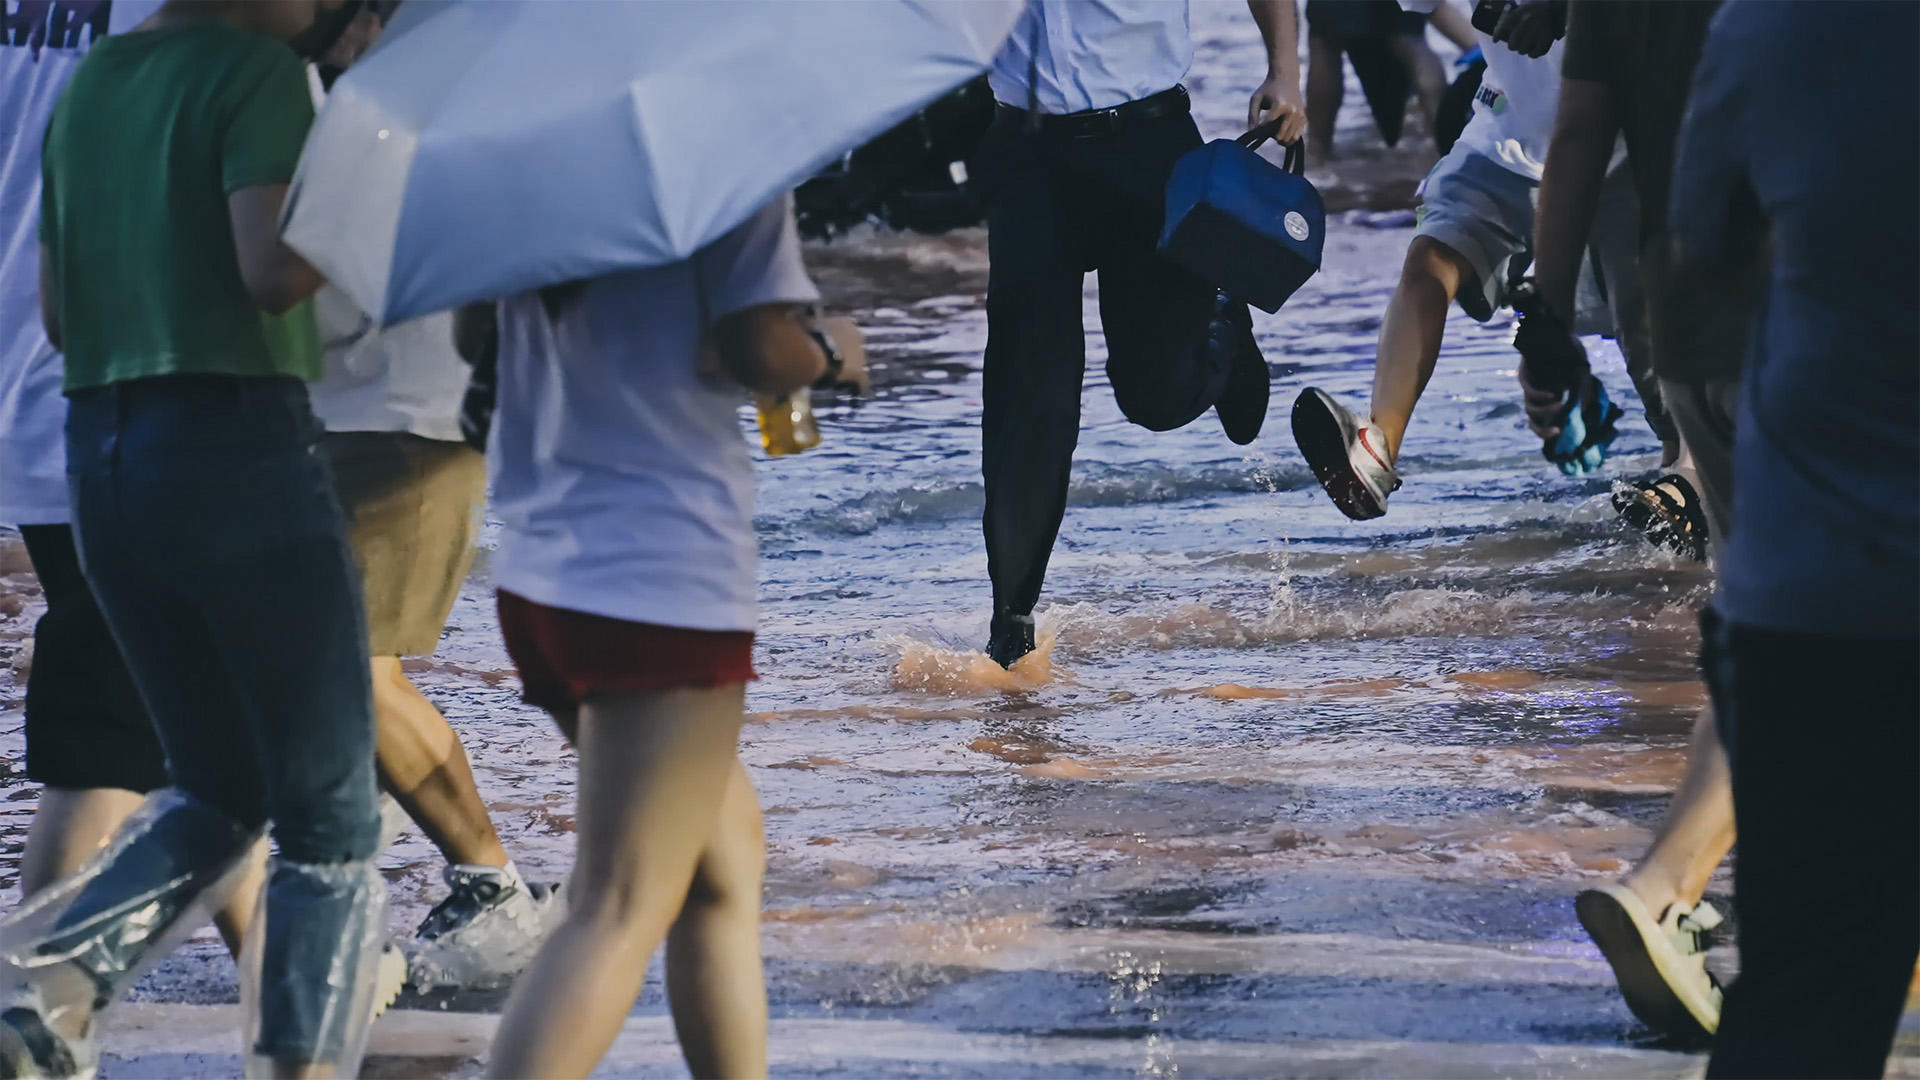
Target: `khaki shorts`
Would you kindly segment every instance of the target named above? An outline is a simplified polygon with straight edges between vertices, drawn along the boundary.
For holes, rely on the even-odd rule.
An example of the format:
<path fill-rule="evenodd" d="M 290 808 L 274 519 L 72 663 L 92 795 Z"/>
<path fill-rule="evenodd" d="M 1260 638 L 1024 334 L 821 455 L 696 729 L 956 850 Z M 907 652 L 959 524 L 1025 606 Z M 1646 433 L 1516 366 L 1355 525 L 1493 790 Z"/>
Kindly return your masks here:
<path fill-rule="evenodd" d="M 319 447 L 332 472 L 337 495 L 348 521 L 350 542 L 362 577 L 371 656 L 429 656 L 435 649 L 455 598 L 473 560 L 486 482 L 484 455 L 463 443 L 437 441 L 401 432 L 327 432 Z"/>

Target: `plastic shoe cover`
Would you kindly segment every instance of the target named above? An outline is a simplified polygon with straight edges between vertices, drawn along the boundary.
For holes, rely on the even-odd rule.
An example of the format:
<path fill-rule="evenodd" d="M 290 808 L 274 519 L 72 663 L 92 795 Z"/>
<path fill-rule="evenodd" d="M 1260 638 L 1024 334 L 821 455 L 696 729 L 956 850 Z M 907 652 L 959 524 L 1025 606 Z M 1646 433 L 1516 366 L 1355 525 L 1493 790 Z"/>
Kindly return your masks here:
<path fill-rule="evenodd" d="M 529 965 L 564 913 L 558 885 L 529 885 L 511 870 L 486 866 L 448 866 L 443 875 L 452 892 L 422 922 L 411 959 L 410 979 L 416 988 L 456 987 L 480 989 L 504 986 Z"/>
<path fill-rule="evenodd" d="M 243 953 L 242 998 L 246 1019 L 246 1076 L 266 1078 L 297 1067 L 309 1075 L 357 1076 L 374 1012 L 380 955 L 385 944 L 386 884 L 371 860 L 332 864 L 307 864 L 276 858 L 270 862 L 262 900 Z"/>
<path fill-rule="evenodd" d="M 78 1078 L 89 1080 L 97 1073 L 98 1049 L 90 1031 L 65 1037 L 48 1026 L 45 1019 L 46 1005 L 38 989 L 30 985 L 20 989 L 0 1005 L 0 1078 Z"/>
<path fill-rule="evenodd" d="M 408 961 L 403 951 L 389 941 L 382 948 L 377 961 L 375 981 L 371 1004 L 371 1017 L 375 1019 L 384 1014 L 399 998 L 406 986 L 408 975 Z"/>
<path fill-rule="evenodd" d="M 69 1038 L 91 1029 L 92 1016 L 185 936 L 208 922 L 245 872 L 246 857 L 258 834 L 178 788 L 154 792 L 123 824 L 108 845 L 78 871 L 35 896 L 0 923 L 0 957 L 6 962 L 0 994 L 9 1001 L 29 987 L 39 1004 L 39 1016 L 50 1028 Z"/>

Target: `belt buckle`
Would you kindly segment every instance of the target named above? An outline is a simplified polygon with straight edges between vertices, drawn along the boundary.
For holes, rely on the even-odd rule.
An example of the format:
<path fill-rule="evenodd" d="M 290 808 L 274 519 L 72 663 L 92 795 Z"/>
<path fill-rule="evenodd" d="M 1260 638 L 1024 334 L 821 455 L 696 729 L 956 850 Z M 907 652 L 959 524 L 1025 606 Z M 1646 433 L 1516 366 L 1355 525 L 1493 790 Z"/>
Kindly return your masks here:
<path fill-rule="evenodd" d="M 1084 114 L 1084 130 L 1076 133 L 1078 138 L 1097 138 L 1118 133 L 1123 127 L 1120 107 L 1112 107 L 1105 109 L 1092 111 Z"/>

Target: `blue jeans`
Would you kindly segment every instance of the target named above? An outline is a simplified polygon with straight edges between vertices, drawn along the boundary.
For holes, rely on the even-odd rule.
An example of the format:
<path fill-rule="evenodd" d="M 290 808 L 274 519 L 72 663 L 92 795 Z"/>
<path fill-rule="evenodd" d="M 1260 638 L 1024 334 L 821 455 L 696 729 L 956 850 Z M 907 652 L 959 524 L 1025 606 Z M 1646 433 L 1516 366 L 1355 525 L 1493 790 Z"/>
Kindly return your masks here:
<path fill-rule="evenodd" d="M 180 375 L 124 382 L 71 395 L 67 443 L 74 530 L 83 568 L 156 727 L 172 785 L 233 822 L 235 838 L 269 826 L 283 865 L 322 866 L 364 862 L 375 854 L 379 829 L 367 642 L 359 581 L 330 478 L 312 449 L 320 433 L 302 383 L 291 379 Z M 331 955 L 352 915 L 350 895 L 328 900 L 277 871 L 267 888 L 267 970 L 313 981 L 313 993 L 324 996 L 328 972 L 311 959 Z M 145 889 L 172 858 L 175 873 L 203 874 L 235 841 L 182 845 L 163 827 L 105 867 L 75 907 L 83 911 Z M 96 976 L 107 994 L 159 935 L 130 932 Z M 279 1030 L 262 1037 L 296 1057 L 308 1032 Z M 306 1009 L 294 1001 L 287 1004 L 292 1028 Z"/>

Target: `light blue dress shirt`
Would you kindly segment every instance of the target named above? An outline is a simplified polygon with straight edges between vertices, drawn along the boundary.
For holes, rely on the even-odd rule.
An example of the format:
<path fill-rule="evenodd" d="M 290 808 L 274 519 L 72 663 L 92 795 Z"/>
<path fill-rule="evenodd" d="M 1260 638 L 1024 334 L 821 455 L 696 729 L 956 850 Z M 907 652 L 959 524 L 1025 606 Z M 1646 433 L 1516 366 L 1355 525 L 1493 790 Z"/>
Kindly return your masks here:
<path fill-rule="evenodd" d="M 1031 0 L 995 61 L 989 83 L 999 102 L 1055 115 L 1115 107 L 1174 87 L 1185 75 L 1193 59 L 1188 0 Z"/>

